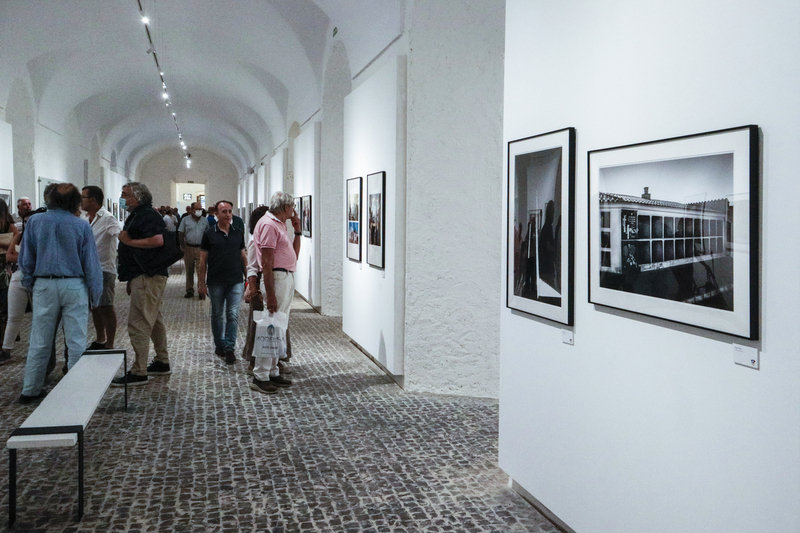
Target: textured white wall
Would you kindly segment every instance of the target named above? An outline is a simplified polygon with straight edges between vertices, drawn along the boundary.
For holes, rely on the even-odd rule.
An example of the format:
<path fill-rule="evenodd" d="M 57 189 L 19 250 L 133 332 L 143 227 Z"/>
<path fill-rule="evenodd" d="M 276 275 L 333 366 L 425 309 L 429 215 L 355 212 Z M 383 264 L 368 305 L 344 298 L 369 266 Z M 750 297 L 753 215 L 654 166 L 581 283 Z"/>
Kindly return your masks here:
<path fill-rule="evenodd" d="M 800 532 L 800 331 L 797 326 L 800 279 L 796 274 L 798 250 L 787 242 L 787 228 L 794 228 L 800 163 L 800 32 L 800 4 L 785 1 L 725 2 L 718 0 L 677 0 L 667 3 L 610 0 L 603 3 L 508 0 L 505 99 L 505 140 L 572 126 L 577 128 L 575 347 L 562 344 L 559 326 L 501 309 L 500 467 L 577 532 Z M 737 126 L 757 123 L 763 130 L 761 342 L 748 343 L 761 349 L 760 371 L 733 365 L 732 349 L 735 338 L 587 304 L 587 214 L 587 154 L 589 150 Z M 495 247 L 495 254 L 504 254 L 505 244 Z"/>
<path fill-rule="evenodd" d="M 299 197 L 311 196 L 312 220 L 311 238 L 302 235 L 300 252 L 298 258 L 295 279 L 295 288 L 313 307 L 320 307 L 320 285 L 319 246 L 321 238 L 319 227 L 319 144 L 320 122 L 312 122 L 294 141 L 294 196 Z"/>
<path fill-rule="evenodd" d="M 379 270 L 366 263 L 366 245 L 362 243 L 362 262 L 358 263 L 344 258 L 343 283 L 343 330 L 394 375 L 403 375 L 403 335 L 405 222 L 405 181 L 404 166 L 405 140 L 403 134 L 404 121 L 397 118 L 405 113 L 405 56 L 388 60 L 345 98 L 344 121 L 344 175 L 339 185 L 344 190 L 346 179 L 359 176 L 364 178 L 364 192 L 362 196 L 362 221 L 366 219 L 366 178 L 369 173 L 386 171 L 386 207 L 385 270 Z M 366 233 L 362 230 L 362 241 L 366 241 Z M 340 208 L 344 210 L 344 194 Z"/>
<path fill-rule="evenodd" d="M 12 126 L 4 122 L 0 122 L 0 188 L 3 188 L 12 190 L 12 205 L 8 206 L 12 212 L 16 211 L 16 199 L 18 198 L 14 190 L 14 172 L 13 153 Z"/>
<path fill-rule="evenodd" d="M 274 192 L 283 191 L 284 181 L 284 162 L 286 153 L 286 149 L 279 149 L 275 155 L 270 158 L 270 172 L 269 191 L 267 199 L 265 203 L 269 206 L 269 200 Z"/>
<path fill-rule="evenodd" d="M 319 219 L 321 236 L 320 242 L 321 300 L 321 313 L 332 316 L 340 316 L 342 312 L 342 279 L 344 238 L 344 213 L 342 208 L 344 193 L 342 188 L 343 164 L 344 98 L 350 92 L 352 85 L 347 53 L 342 42 L 338 40 L 333 46 L 328 56 L 324 75 L 322 103 L 323 119 L 321 128 L 320 155 Z"/>
<path fill-rule="evenodd" d="M 488 0 L 460 2 L 414 1 L 409 36 L 408 89 L 408 147 L 406 349 L 406 389 L 491 397 L 498 396 L 499 318 L 496 305 L 500 298 L 500 257 L 497 252 L 501 211 L 501 159 L 504 25 L 504 0 Z"/>

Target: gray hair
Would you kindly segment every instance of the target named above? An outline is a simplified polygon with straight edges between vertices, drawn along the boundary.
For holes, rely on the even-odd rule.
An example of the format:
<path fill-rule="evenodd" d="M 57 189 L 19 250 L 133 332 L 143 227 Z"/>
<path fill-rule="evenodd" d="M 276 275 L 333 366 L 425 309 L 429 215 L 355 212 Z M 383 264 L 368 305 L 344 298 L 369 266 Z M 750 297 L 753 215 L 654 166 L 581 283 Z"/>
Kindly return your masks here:
<path fill-rule="evenodd" d="M 270 206 L 269 211 L 274 214 L 276 214 L 285 210 L 287 206 L 294 206 L 294 198 L 291 194 L 280 191 L 273 193 L 270 202 Z"/>
<path fill-rule="evenodd" d="M 152 195 L 148 187 L 144 184 L 140 182 L 130 182 L 123 185 L 123 187 L 129 187 L 136 198 L 139 204 L 152 204 Z"/>
<path fill-rule="evenodd" d="M 31 201 L 29 197 L 19 197 L 17 201 L 17 207 L 19 207 L 21 202 L 25 200 Z"/>

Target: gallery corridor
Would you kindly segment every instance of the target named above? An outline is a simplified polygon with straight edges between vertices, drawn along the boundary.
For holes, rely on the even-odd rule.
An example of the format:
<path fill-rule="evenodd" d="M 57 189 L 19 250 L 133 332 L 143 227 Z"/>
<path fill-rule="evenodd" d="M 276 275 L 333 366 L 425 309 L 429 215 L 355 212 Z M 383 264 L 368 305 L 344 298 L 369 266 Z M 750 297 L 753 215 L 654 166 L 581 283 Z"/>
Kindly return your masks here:
<path fill-rule="evenodd" d="M 77 449 L 23 450 L 19 453 L 18 519 L 14 531 L 58 532 L 317 532 L 556 532 L 555 528 L 507 486 L 508 477 L 497 467 L 498 402 L 491 400 L 404 392 L 341 334 L 341 319 L 321 316 L 298 298 L 292 309 L 294 386 L 273 396 L 251 391 L 243 362 L 228 366 L 213 354 L 207 301 L 183 299 L 183 278 L 174 266 L 163 304 L 173 370 L 171 376 L 153 377 L 147 386 L 131 387 L 129 412 L 122 411 L 123 390 L 109 388 L 86 433 L 86 511 L 82 522 L 73 522 L 77 499 Z M 9 362 L 0 369 L 0 402 L 3 406 L 2 434 L 8 436 L 35 408 L 18 404 L 27 347 L 27 327 Z M 118 347 L 130 349 L 125 326 L 129 302 L 122 284 L 117 285 Z M 5 455 L 0 467 L 3 488 L 0 503 L 0 520 L 5 528 L 8 502 L 8 464 Z M 52 376 L 45 388 L 49 389 L 56 383 Z"/>

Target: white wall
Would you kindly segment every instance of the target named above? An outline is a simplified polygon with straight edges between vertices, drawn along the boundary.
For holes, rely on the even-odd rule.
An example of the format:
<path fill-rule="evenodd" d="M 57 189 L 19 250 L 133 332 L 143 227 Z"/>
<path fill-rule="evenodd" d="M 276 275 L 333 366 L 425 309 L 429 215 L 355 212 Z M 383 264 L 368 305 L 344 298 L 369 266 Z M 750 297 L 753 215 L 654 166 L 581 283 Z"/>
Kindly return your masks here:
<path fill-rule="evenodd" d="M 399 376 L 405 372 L 403 367 L 405 247 L 405 138 L 398 134 L 398 125 L 403 126 L 405 118 L 405 55 L 388 61 L 365 80 L 345 98 L 344 121 L 344 175 L 341 182 L 342 192 L 346 186 L 346 179 L 359 176 L 364 178 L 364 191 L 362 195 L 362 220 L 366 220 L 366 178 L 369 173 L 386 171 L 386 209 L 385 270 L 376 269 L 366 263 L 366 245 L 362 244 L 362 263 L 353 262 L 344 257 L 343 288 L 343 330 L 394 375 Z M 342 194 L 342 216 L 339 222 L 344 225 L 344 194 Z M 362 241 L 366 241 L 366 234 L 362 230 Z"/>
<path fill-rule="evenodd" d="M 562 344 L 560 327 L 549 322 L 513 313 L 501 306 L 500 465 L 517 482 L 577 532 L 800 532 L 800 330 L 797 325 L 800 282 L 795 269 L 800 256 L 786 228 L 794 228 L 800 163 L 800 32 L 800 4 L 777 0 L 756 3 L 713 0 L 675 0 L 669 3 L 610 0 L 601 3 L 507 0 L 504 137 L 506 141 L 570 126 L 577 127 L 575 347 Z M 587 150 L 757 123 L 763 129 L 763 154 L 761 342 L 748 343 L 761 349 L 760 371 L 733 365 L 732 348 L 735 338 L 587 304 Z M 505 237 L 504 219 L 497 223 L 497 235 Z M 495 253 L 505 254 L 505 240 Z"/>
<path fill-rule="evenodd" d="M 319 226 L 319 154 L 320 122 L 312 122 L 294 141 L 294 197 L 300 197 L 311 196 L 312 213 L 311 217 L 312 225 L 311 237 L 302 236 L 300 252 L 298 257 L 295 281 L 295 290 L 299 293 L 313 306 L 319 308 L 321 299 L 320 292 L 320 284 L 319 251 L 321 238 Z"/>
<path fill-rule="evenodd" d="M 105 169 L 103 184 L 100 185 L 107 199 L 111 199 L 112 204 L 117 203 L 118 205 L 123 185 L 129 181 L 122 174 Z M 112 214 L 113 212 L 113 204 L 112 206 Z"/>
<path fill-rule="evenodd" d="M 14 172 L 13 155 L 12 132 L 12 126 L 4 122 L 0 121 L 0 188 L 8 189 L 12 191 L 12 205 L 9 206 L 10 211 L 15 212 L 17 196 L 14 192 Z"/>
<path fill-rule="evenodd" d="M 408 136 L 406 310 L 406 385 L 407 389 L 497 398 L 499 375 L 499 314 L 487 311 L 498 297 L 500 257 L 486 250 L 495 250 L 497 224 L 502 216 L 500 198 L 502 185 L 499 158 L 501 154 L 504 26 L 504 0 L 445 2 L 438 0 L 416 0 L 413 5 L 409 35 L 408 91 Z"/>
<path fill-rule="evenodd" d="M 283 191 L 284 181 L 284 163 L 286 155 L 286 149 L 279 149 L 274 156 L 270 157 L 270 170 L 269 189 L 267 198 L 265 204 L 269 206 L 269 200 L 274 192 Z"/>

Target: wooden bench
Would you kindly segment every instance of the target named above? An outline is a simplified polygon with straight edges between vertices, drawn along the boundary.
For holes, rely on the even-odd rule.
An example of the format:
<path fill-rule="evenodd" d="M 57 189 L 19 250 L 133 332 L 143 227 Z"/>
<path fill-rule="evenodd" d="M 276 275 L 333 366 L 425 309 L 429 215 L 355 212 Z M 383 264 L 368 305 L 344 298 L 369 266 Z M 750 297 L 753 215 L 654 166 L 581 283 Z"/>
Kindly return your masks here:
<path fill-rule="evenodd" d="M 125 350 L 98 350 L 86 352 L 44 399 L 19 428 L 13 431 L 7 442 L 9 453 L 9 528 L 16 521 L 16 470 L 18 449 L 53 447 L 71 447 L 78 443 L 78 489 L 79 495 L 78 520 L 82 519 L 84 507 L 84 488 L 83 479 L 84 469 L 83 434 L 93 414 L 120 367 L 127 370 L 127 355 Z M 127 383 L 125 389 L 125 408 L 127 411 Z"/>

